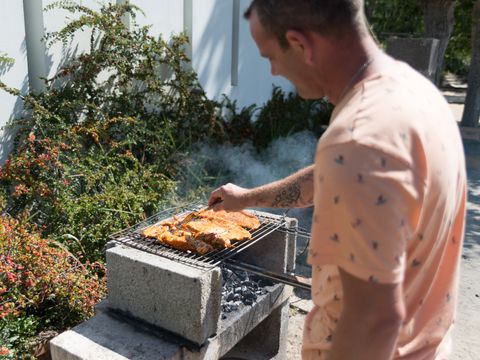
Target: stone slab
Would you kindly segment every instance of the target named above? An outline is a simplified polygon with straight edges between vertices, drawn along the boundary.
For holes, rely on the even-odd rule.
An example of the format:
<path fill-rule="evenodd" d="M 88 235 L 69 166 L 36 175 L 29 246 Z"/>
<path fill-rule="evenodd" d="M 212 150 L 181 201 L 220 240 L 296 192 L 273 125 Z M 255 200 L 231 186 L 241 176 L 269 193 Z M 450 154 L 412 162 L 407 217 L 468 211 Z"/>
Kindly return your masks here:
<path fill-rule="evenodd" d="M 108 305 L 113 309 L 121 311 L 132 317 L 137 318 L 177 334 L 197 344 L 203 344 L 208 338 L 217 333 L 218 324 L 221 308 L 221 299 L 222 283 L 221 272 L 219 268 L 214 268 L 210 270 L 198 269 L 165 258 L 123 245 L 118 245 L 107 249 L 108 291 Z"/>
<path fill-rule="evenodd" d="M 163 359 L 182 360 L 181 350 L 179 346 L 171 343 L 150 330 L 146 331 L 120 320 L 105 313 L 101 313 L 71 330 L 64 332 L 50 341 L 50 349 L 52 360 L 124 360 L 129 359 L 142 360 Z"/>
<path fill-rule="evenodd" d="M 109 306 L 102 305 L 101 310 L 96 316 L 78 326 L 55 337 L 50 343 L 50 348 L 53 360 L 123 360 L 127 359 L 136 360 L 158 359 L 169 360 L 215 360 L 220 358 L 230 350 L 255 328 L 264 323 L 260 328 L 263 333 L 256 333 L 255 338 L 262 337 L 261 343 L 269 344 L 264 349 L 271 349 L 270 353 L 277 351 L 276 356 L 283 351 L 285 345 L 277 342 L 286 342 L 285 334 L 288 324 L 288 316 L 283 316 L 289 304 L 290 288 L 283 285 L 275 285 L 269 288 L 270 292 L 258 298 L 256 303 L 240 311 L 230 313 L 227 318 L 220 322 L 219 334 L 211 338 L 201 347 L 196 346 L 176 336 L 141 322 L 124 317 L 111 311 L 105 311 Z M 252 354 L 257 354 L 261 349 L 255 349 L 251 348 Z M 256 359 L 254 355 L 247 355 L 246 359 Z M 271 359 L 284 359 L 279 356 Z"/>

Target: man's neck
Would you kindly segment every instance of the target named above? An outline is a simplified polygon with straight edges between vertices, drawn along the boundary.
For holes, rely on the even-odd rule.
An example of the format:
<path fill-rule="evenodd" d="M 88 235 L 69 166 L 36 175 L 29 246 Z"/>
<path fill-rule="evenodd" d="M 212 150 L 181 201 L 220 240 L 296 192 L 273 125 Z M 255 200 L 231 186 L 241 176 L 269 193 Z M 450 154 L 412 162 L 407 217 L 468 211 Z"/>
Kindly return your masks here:
<path fill-rule="evenodd" d="M 333 104 L 338 104 L 347 93 L 359 82 L 377 72 L 378 66 L 377 61 L 383 54 L 373 39 L 369 36 L 365 36 L 359 39 L 344 40 L 345 44 L 342 48 L 337 48 L 336 54 L 332 54 L 331 71 L 328 72 L 331 74 L 329 81 L 328 97 Z"/>

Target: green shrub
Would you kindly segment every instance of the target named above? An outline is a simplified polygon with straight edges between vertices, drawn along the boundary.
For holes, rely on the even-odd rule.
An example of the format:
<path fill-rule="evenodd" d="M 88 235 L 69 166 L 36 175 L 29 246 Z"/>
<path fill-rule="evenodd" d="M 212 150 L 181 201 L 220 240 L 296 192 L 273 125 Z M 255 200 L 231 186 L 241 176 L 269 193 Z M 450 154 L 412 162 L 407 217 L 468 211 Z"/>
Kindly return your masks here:
<path fill-rule="evenodd" d="M 24 96 L 0 83 L 1 88 L 22 99 L 31 116 L 25 119 L 16 119 L 12 125 L 18 128 L 13 152 L 0 173 L 0 184 L 8 201 L 7 211 L 15 217 L 25 216 L 38 225 L 44 235 L 66 243 L 73 252 L 81 250 L 91 261 L 100 259 L 108 234 L 138 222 L 156 211 L 173 196 L 177 168 L 175 161 L 177 154 L 186 151 L 192 143 L 204 137 L 223 138 L 219 103 L 208 100 L 198 82 L 195 74 L 186 64 L 188 60 L 183 50 L 187 40 L 184 36 L 173 36 L 169 42 L 148 35 L 149 27 L 140 27 L 134 23 L 136 7 L 104 4 L 99 12 L 67 2 L 60 2 L 47 6 L 48 11 L 58 6 L 80 15 L 59 32 L 48 34 L 48 43 L 62 42 L 67 44 L 78 31 L 91 30 L 91 45 L 88 51 L 67 62 L 48 83 L 43 93 Z M 128 30 L 120 19 L 126 12 L 132 16 L 132 29 Z"/>
<path fill-rule="evenodd" d="M 40 329 L 64 330 L 93 315 L 93 307 L 105 294 L 106 288 L 103 265 L 96 263 L 84 263 L 58 243 L 43 239 L 29 227 L 7 216 L 0 216 L 0 348 L 10 349 L 18 355 L 34 344 L 33 338 Z"/>
<path fill-rule="evenodd" d="M 253 125 L 253 141 L 255 146 L 259 149 L 264 149 L 272 140 L 305 130 L 310 130 L 319 137 L 328 125 L 333 106 L 325 100 L 304 100 L 297 94 L 293 93 L 285 94 L 280 87 L 274 87 L 272 93 L 271 99 L 261 108 L 258 117 Z"/>

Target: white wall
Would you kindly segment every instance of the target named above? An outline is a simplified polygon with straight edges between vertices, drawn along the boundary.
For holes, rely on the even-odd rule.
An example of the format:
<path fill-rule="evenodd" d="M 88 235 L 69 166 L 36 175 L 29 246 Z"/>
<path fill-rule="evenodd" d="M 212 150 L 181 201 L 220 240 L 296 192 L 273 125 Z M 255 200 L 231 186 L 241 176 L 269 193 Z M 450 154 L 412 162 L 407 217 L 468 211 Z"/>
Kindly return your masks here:
<path fill-rule="evenodd" d="M 66 49 L 61 43 L 57 43 L 47 49 L 47 67 L 48 77 L 52 77 L 56 72 L 59 66 L 73 57 L 77 56 L 88 49 L 90 45 L 90 34 L 89 30 L 84 32 L 79 32 Z M 44 11 L 43 16 L 44 18 L 45 34 L 61 30 L 64 27 L 77 16 L 65 10 L 55 8 L 55 9 L 48 11 Z M 77 0 L 77 2 L 84 6 L 97 10 L 100 8 L 101 4 L 107 2 L 104 0 Z M 43 6 L 45 7 L 57 1 L 58 0 L 43 0 Z"/>
<path fill-rule="evenodd" d="M 10 57 L 16 60 L 12 67 L 0 67 L 0 79 L 8 86 L 19 89 L 24 95 L 28 89 L 27 65 L 25 45 L 25 36 L 23 6 L 22 1 L 17 0 L 3 1 L 0 1 L 0 52 L 4 52 Z M 21 104 L 20 100 L 0 90 L 0 127 L 4 127 L 15 113 L 21 111 Z M 8 130 L 2 129 L 0 132 L 0 163 L 3 163 L 10 147 L 10 135 Z"/>
<path fill-rule="evenodd" d="M 269 99 L 273 85 L 280 86 L 287 91 L 293 90 L 293 86 L 287 81 L 281 78 L 271 76 L 268 61 L 260 57 L 257 49 L 249 33 L 248 22 L 243 19 L 243 13 L 251 0 L 129 0 L 144 11 L 146 15 L 138 14 L 137 21 L 140 25 L 152 24 L 151 33 L 155 36 L 163 36 L 166 40 L 172 35 L 188 29 L 187 33 L 191 34 L 192 46 L 192 67 L 198 74 L 200 82 L 210 98 L 220 100 L 223 93 L 237 102 L 238 107 L 254 104 L 261 105 Z M 0 0 L 0 50 L 16 60 L 14 66 L 9 69 L 0 69 L 0 77 L 7 85 L 20 89 L 25 93 L 28 88 L 28 72 L 25 45 L 25 31 L 23 11 L 23 2 L 19 0 Z M 48 76 L 53 76 L 59 65 L 88 48 L 90 35 L 87 31 L 78 35 L 66 50 L 60 43 L 47 50 L 46 61 Z M 57 9 L 43 13 L 45 32 L 58 31 L 72 19 L 72 14 Z M 0 126 L 4 125 L 17 112 L 21 110 L 21 105 L 18 99 L 0 91 Z M 9 148 L 9 135 L 4 131 L 0 131 L 0 162 L 2 164 Z M 232 37 L 233 7 L 236 2 L 241 10 L 236 14 L 238 22 L 238 44 L 233 44 Z M 238 82 L 232 86 L 232 46 L 238 46 L 238 66 L 235 70 L 238 74 Z M 81 4 L 97 10 L 101 3 L 111 1 L 122 2 L 126 0 L 77 0 Z M 43 8 L 51 3 L 55 0 L 43 0 Z"/>
<path fill-rule="evenodd" d="M 250 35 L 247 21 L 243 19 L 243 14 L 251 0 L 240 0 L 239 43 L 238 86 L 232 86 L 231 81 L 233 0 L 192 0 L 192 16 L 193 20 L 191 26 L 193 55 L 192 64 L 199 77 L 200 82 L 210 98 L 219 99 L 223 93 L 237 101 L 238 106 L 247 106 L 253 103 L 260 105 L 267 101 L 270 97 L 273 84 L 280 86 L 286 90 L 293 90 L 292 84 L 281 78 L 271 76 L 268 61 L 260 57 L 255 44 Z M 189 1 L 171 0 L 131 0 L 132 3 L 140 7 L 146 13 L 146 17 L 141 15 L 136 19 L 140 25 L 153 24 L 152 34 L 156 36 L 162 35 L 166 39 L 173 33 L 180 33 L 187 24 L 183 24 L 184 6 Z"/>
<path fill-rule="evenodd" d="M 288 90 L 292 90 L 291 84 L 282 78 L 271 76 L 269 63 L 266 59 L 261 58 L 249 31 L 248 22 L 243 19 L 243 14 L 251 0 L 243 0 L 240 2 L 239 41 L 238 86 L 231 86 L 232 36 L 232 8 L 233 0 L 204 0 L 194 1 L 193 44 L 193 67 L 198 72 L 200 81 L 210 96 L 217 98 L 223 93 L 238 101 L 238 106 L 245 106 L 254 103 L 261 105 L 270 98 L 273 83 Z"/>

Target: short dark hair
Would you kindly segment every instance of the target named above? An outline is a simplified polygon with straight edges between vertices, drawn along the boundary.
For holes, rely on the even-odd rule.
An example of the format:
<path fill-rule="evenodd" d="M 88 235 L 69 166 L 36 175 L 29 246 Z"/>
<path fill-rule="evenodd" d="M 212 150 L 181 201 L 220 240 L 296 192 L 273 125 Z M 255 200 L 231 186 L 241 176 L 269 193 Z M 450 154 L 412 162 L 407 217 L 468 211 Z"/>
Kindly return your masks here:
<path fill-rule="evenodd" d="M 249 19 L 253 10 L 257 12 L 261 24 L 275 36 L 276 36 L 283 48 L 288 48 L 289 45 L 286 39 L 285 35 L 288 30 L 313 31 L 323 35 L 339 35 L 348 31 L 356 31 L 362 35 L 367 32 L 365 17 L 363 8 L 364 4 L 364 0 L 253 0 L 243 16 L 247 19 Z"/>

